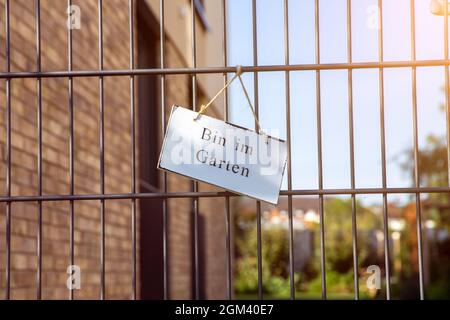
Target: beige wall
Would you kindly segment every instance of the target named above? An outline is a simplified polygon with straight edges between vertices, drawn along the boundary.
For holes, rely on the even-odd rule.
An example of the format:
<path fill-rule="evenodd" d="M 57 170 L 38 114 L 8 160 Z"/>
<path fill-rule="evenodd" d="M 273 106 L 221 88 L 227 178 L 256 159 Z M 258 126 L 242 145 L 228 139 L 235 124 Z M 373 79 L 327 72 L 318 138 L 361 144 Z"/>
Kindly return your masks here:
<path fill-rule="evenodd" d="M 204 2 L 207 19 L 210 28 L 209 32 L 205 29 L 198 18 L 196 20 L 196 39 L 197 67 L 223 67 L 223 21 L 222 0 L 208 0 Z M 172 42 L 180 53 L 187 67 L 192 67 L 192 29 L 191 0 L 165 0 L 165 21 L 166 35 Z M 223 77 L 220 73 L 215 75 L 202 75 L 198 77 L 198 82 L 205 95 L 211 98 L 223 87 Z M 160 0 L 145 0 L 157 19 L 160 20 Z M 223 99 L 218 99 L 214 107 L 222 113 L 223 105 Z"/>

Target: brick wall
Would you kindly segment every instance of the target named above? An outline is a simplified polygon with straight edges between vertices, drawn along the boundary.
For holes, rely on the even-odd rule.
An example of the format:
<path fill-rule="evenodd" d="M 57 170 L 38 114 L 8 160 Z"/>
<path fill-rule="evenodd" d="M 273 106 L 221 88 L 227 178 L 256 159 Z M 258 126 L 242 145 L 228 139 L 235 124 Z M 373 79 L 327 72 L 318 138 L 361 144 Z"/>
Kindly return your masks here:
<path fill-rule="evenodd" d="M 68 80 L 64 78 L 42 79 L 43 145 L 43 194 L 69 194 L 69 113 Z M 131 153 L 129 76 L 104 79 L 105 104 L 105 184 L 107 193 L 126 193 L 131 191 Z M 11 81 L 12 131 L 12 195 L 37 195 L 37 79 L 15 79 Z M 95 78 L 74 78 L 75 194 L 100 193 L 99 136 L 99 80 Z M 106 201 L 106 299 L 128 299 L 131 295 L 131 243 L 131 202 L 127 200 Z M 66 269 L 69 264 L 69 202 L 43 202 L 43 299 L 65 299 L 70 295 L 66 287 Z M 36 298 L 37 242 L 37 203 L 12 203 L 11 248 L 11 298 L 16 299 L 32 299 Z M 75 263 L 82 268 L 82 288 L 74 296 L 79 299 L 97 299 L 100 291 L 100 201 L 75 201 Z M 169 228 L 170 298 L 190 298 L 192 293 L 191 200 L 169 200 Z M 200 210 L 205 219 L 207 241 L 205 247 L 206 256 L 204 274 L 207 282 L 206 293 L 208 298 L 223 298 L 225 294 L 225 249 L 223 200 L 200 200 Z M 68 70 L 67 52 L 66 0 L 41 0 L 42 56 L 42 70 Z M 14 0 L 10 2 L 11 14 L 11 71 L 36 71 L 35 17 L 34 2 L 29 0 Z M 127 69 L 129 65 L 128 0 L 109 0 L 103 2 L 104 18 L 104 69 Z M 97 0 L 72 1 L 81 7 L 82 14 L 82 28 L 73 32 L 73 62 L 75 70 L 98 69 L 98 39 Z M 190 105 L 190 77 L 181 75 L 167 76 L 167 112 L 172 104 Z M 0 194 L 5 194 L 6 165 L 5 80 L 0 80 Z M 5 204 L 1 203 L 0 211 L 0 298 L 3 298 L 5 286 Z M 4 0 L 0 0 L 0 71 L 5 72 L 5 23 Z M 187 65 L 168 38 L 166 52 L 167 67 L 179 67 Z M 169 191 L 190 191 L 191 183 L 186 179 L 169 174 Z M 201 185 L 202 190 L 211 188 Z"/>

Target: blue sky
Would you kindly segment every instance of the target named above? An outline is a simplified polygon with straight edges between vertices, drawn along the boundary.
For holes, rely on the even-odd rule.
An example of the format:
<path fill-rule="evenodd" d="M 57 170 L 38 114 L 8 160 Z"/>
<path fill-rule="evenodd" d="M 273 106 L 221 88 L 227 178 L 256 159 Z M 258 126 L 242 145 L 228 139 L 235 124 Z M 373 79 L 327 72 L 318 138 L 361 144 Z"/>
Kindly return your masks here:
<path fill-rule="evenodd" d="M 321 71 L 322 143 L 324 188 L 350 188 L 347 70 L 342 70 Z M 379 89 L 378 68 L 353 71 L 353 97 L 355 140 L 355 170 L 357 187 L 381 187 L 380 127 L 379 122 Z M 292 169 L 294 189 L 317 189 L 316 81 L 315 71 L 298 71 L 291 73 Z M 399 168 L 399 157 L 413 145 L 412 90 L 411 68 L 385 69 L 385 108 L 388 187 L 412 186 L 412 180 Z M 428 134 L 445 135 L 445 116 L 438 108 L 444 101 L 444 67 L 428 67 L 417 69 L 417 88 L 419 127 L 419 145 L 424 148 Z M 284 0 L 257 0 L 258 44 L 258 65 L 284 65 Z M 347 62 L 347 0 L 320 0 L 320 58 L 322 63 L 338 63 Z M 383 6 L 384 61 L 411 60 L 410 0 L 385 0 Z M 290 64 L 315 63 L 314 0 L 289 0 L 289 14 Z M 253 65 L 252 20 L 252 0 L 228 0 L 229 65 Z M 259 102 L 261 126 L 266 130 L 279 129 L 281 138 L 286 138 L 286 118 L 285 77 L 283 72 L 259 73 Z M 377 0 L 352 0 L 352 12 L 353 62 L 378 61 L 378 32 L 373 14 L 376 9 Z M 444 59 L 444 42 L 443 17 L 435 16 L 429 12 L 429 0 L 415 0 L 417 60 Z M 230 91 L 231 121 L 247 127 L 253 127 L 252 116 L 239 85 L 233 85 Z M 253 74 L 245 74 L 244 79 L 248 90 L 253 94 Z"/>

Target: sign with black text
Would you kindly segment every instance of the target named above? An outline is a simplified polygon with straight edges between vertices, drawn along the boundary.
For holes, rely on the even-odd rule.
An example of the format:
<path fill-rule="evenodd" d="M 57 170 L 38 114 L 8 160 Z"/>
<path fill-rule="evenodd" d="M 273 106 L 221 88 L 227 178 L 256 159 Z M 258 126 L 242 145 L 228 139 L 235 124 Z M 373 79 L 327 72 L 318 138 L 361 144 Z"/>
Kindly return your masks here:
<path fill-rule="evenodd" d="M 197 112 L 178 106 L 173 106 L 161 152 L 158 167 L 161 169 L 176 173 L 244 195 L 273 204 L 277 204 L 287 157 L 287 147 L 285 141 L 262 134 L 204 115 L 198 116 Z"/>

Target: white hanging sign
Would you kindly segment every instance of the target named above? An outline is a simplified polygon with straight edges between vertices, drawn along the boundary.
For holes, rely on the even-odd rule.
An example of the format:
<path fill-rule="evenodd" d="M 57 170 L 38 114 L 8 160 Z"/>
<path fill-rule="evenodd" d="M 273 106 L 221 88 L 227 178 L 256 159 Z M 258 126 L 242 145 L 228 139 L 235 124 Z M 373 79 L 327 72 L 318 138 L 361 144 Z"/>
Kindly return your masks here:
<path fill-rule="evenodd" d="M 159 160 L 158 168 L 183 175 L 204 182 L 244 195 L 277 205 L 284 171 L 286 166 L 287 148 L 285 141 L 262 134 L 204 115 L 199 116 L 197 112 L 178 106 L 173 106 Z"/>

